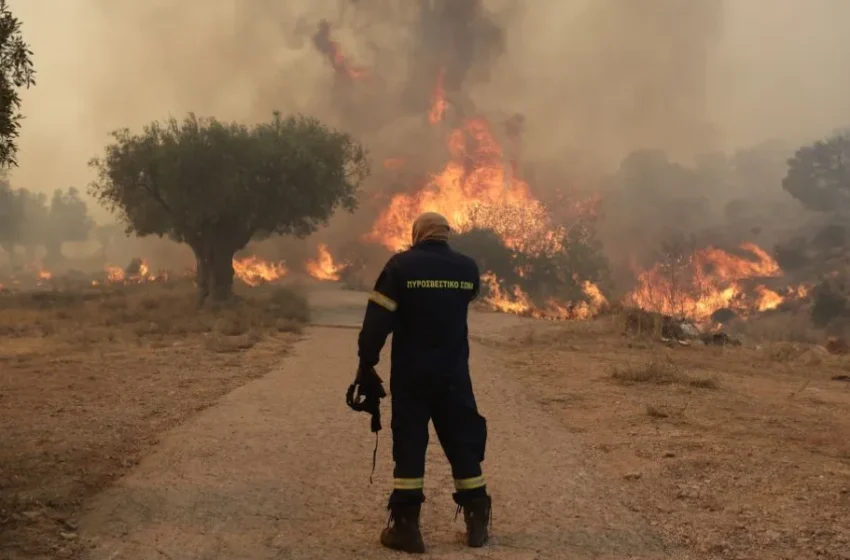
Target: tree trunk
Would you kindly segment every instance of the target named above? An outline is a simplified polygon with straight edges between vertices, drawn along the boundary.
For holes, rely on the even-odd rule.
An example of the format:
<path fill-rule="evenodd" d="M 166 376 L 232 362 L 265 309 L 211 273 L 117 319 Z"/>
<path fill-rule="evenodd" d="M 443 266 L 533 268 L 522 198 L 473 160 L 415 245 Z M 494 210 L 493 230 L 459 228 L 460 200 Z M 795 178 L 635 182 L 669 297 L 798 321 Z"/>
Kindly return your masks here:
<path fill-rule="evenodd" d="M 203 249 L 194 249 L 196 260 L 196 279 L 197 301 L 198 307 L 203 306 L 209 294 L 210 285 L 207 271 L 209 267 L 209 260 L 205 255 Z"/>
<path fill-rule="evenodd" d="M 225 246 L 220 245 L 216 246 L 207 240 L 199 246 L 193 248 L 196 259 L 196 276 L 198 305 L 202 306 L 210 297 L 213 302 L 220 302 L 232 299 L 233 295 L 232 289 L 234 272 L 232 262 L 234 251 Z"/>
<path fill-rule="evenodd" d="M 211 290 L 211 294 L 213 301 L 218 302 L 230 300 L 233 296 L 233 283 L 234 271 L 232 262 L 234 253 L 235 252 L 225 247 L 214 247 L 212 253 L 213 257 L 212 261 L 212 265 L 208 272 L 210 277 Z"/>

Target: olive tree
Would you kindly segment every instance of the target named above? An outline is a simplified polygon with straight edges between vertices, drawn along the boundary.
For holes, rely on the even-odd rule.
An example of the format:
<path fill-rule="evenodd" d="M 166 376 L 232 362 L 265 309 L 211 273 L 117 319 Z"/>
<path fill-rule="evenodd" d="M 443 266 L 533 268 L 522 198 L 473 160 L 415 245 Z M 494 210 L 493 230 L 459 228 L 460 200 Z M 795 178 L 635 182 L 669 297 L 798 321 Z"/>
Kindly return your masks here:
<path fill-rule="evenodd" d="M 90 193 L 127 224 L 127 234 L 166 236 L 189 245 L 196 259 L 199 302 L 229 299 L 232 295 L 234 254 L 252 240 L 277 233 L 304 237 L 324 225 L 339 206 L 351 212 L 356 208 L 359 185 L 370 173 L 365 149 L 347 134 L 331 129 L 312 117 L 298 116 L 283 118 L 275 112 L 271 121 L 252 126 L 199 118 L 191 114 L 181 121 L 172 118 L 164 123 L 154 122 L 137 135 L 125 129 L 114 132 L 103 156 L 91 160 L 99 178 L 90 186 Z"/>
<path fill-rule="evenodd" d="M 847 212 L 850 208 L 850 131 L 844 131 L 812 144 L 799 148 L 788 162 L 788 171 L 782 182 L 782 187 L 805 207 L 813 211 L 826 212 Z"/>
<path fill-rule="evenodd" d="M 44 214 L 46 219 L 42 227 L 38 229 L 42 243 L 46 250 L 46 258 L 48 262 L 56 264 L 62 260 L 61 248 L 64 242 L 86 241 L 94 225 L 93 221 L 88 214 L 87 205 L 76 188 L 70 186 L 67 190 L 59 189 L 55 190 Z"/>
<path fill-rule="evenodd" d="M 16 164 L 17 147 L 16 140 L 19 132 L 21 116 L 19 112 L 21 102 L 18 92 L 20 88 L 34 85 L 34 71 L 31 59 L 31 53 L 20 32 L 21 23 L 10 11 L 5 0 L 0 0 L 0 168 Z"/>

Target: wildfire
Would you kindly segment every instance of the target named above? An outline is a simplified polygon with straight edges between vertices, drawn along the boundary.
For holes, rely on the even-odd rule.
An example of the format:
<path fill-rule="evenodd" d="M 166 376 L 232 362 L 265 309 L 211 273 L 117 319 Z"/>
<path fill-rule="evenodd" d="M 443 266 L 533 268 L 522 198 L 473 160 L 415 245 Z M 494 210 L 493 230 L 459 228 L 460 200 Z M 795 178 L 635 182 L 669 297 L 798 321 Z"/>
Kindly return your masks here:
<path fill-rule="evenodd" d="M 323 281 L 339 281 L 341 272 L 345 269 L 345 264 L 335 262 L 335 261 L 326 244 L 320 243 L 318 246 L 318 258 L 308 260 L 305 264 L 305 268 L 309 275 L 318 280 Z"/>
<path fill-rule="evenodd" d="M 448 107 L 448 104 L 445 98 L 444 79 L 445 73 L 445 69 L 441 68 L 438 74 L 437 81 L 432 95 L 431 108 L 428 116 L 429 122 L 433 125 L 441 122 Z"/>
<path fill-rule="evenodd" d="M 113 283 L 119 283 L 124 281 L 126 275 L 123 268 L 116 266 L 110 265 L 106 267 L 107 277 L 108 282 Z"/>
<path fill-rule="evenodd" d="M 588 281 L 581 282 L 586 301 L 565 304 L 552 299 L 548 300 L 544 306 L 536 306 L 528 295 L 518 286 L 507 292 L 501 288 L 496 276 L 489 272 L 481 275 L 481 279 L 486 291 L 485 301 L 493 310 L 542 319 L 558 320 L 579 319 L 589 319 L 599 314 L 609 303 L 596 285 Z"/>
<path fill-rule="evenodd" d="M 626 302 L 644 309 L 668 315 L 686 317 L 698 321 L 707 321 L 715 311 L 725 308 L 732 309 L 742 315 L 757 311 L 767 311 L 777 308 L 790 298 L 805 297 L 807 289 L 802 286 L 789 288 L 784 295 L 761 284 L 749 290 L 744 286 L 761 278 L 782 276 L 782 271 L 774 259 L 757 245 L 746 243 L 739 247 L 744 252 L 750 254 L 752 258 L 735 255 L 714 247 L 708 247 L 697 251 L 687 258 L 659 263 L 638 274 L 638 287 L 626 297 Z"/>
<path fill-rule="evenodd" d="M 53 275 L 50 271 L 42 269 L 43 270 L 39 270 L 38 275 L 38 279 L 43 281 L 52 279 Z"/>
<path fill-rule="evenodd" d="M 360 79 L 368 75 L 368 71 L 364 68 L 352 65 L 343 54 L 339 43 L 331 38 L 331 24 L 326 20 L 322 20 L 319 24 L 319 29 L 313 37 L 314 44 L 319 51 L 326 55 L 334 70 L 337 74 L 352 80 Z"/>
<path fill-rule="evenodd" d="M 108 265 L 104 268 L 107 275 L 107 282 L 114 284 L 128 284 L 133 283 L 137 284 L 147 282 L 163 281 L 167 280 L 167 273 L 152 274 L 148 262 L 144 259 L 140 259 L 132 261 L 129 267 L 124 268 L 114 265 Z M 93 285 L 98 285 L 94 281 Z"/>
<path fill-rule="evenodd" d="M 240 259 L 233 259 L 233 266 L 235 276 L 244 283 L 250 286 L 254 287 L 263 283 L 277 280 L 285 276 L 288 272 L 284 262 L 272 263 L 261 259 L 255 256 L 251 256 Z"/>
<path fill-rule="evenodd" d="M 513 174 L 504 159 L 502 147 L 492 134 L 489 122 L 483 117 L 467 119 L 462 125 L 451 132 L 448 143 L 451 159 L 440 172 L 432 176 L 426 186 L 413 194 L 395 194 L 367 236 L 368 240 L 378 242 L 395 252 L 408 246 L 410 225 L 419 214 L 429 211 L 439 212 L 447 217 L 457 231 L 467 231 L 476 227 L 491 229 L 501 236 L 507 245 L 513 248 L 538 252 L 558 250 L 558 228 L 553 227 L 544 206 L 532 195 L 528 184 Z"/>

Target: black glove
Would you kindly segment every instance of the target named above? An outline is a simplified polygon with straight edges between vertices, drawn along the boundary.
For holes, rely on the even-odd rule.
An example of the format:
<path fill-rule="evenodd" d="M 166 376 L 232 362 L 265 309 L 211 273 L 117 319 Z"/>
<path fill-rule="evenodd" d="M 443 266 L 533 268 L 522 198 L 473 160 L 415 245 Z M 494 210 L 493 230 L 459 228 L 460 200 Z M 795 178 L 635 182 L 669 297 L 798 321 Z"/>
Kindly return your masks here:
<path fill-rule="evenodd" d="M 380 417 L 380 399 L 385 398 L 386 394 L 381 379 L 373 367 L 359 367 L 355 381 L 347 390 L 346 399 L 347 405 L 352 409 L 359 412 L 368 412 L 371 416 L 371 431 L 377 433 L 382 429 Z"/>

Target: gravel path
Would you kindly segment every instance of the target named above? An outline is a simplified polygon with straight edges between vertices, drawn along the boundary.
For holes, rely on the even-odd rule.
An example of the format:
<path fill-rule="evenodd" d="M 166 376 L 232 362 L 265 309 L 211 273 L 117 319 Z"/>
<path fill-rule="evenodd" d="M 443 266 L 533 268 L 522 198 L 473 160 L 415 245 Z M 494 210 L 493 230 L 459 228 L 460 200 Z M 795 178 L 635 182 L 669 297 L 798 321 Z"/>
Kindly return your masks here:
<path fill-rule="evenodd" d="M 374 485 L 368 483 L 374 437 L 368 432 L 368 417 L 348 410 L 343 395 L 352 378 L 356 352 L 356 329 L 313 327 L 276 371 L 231 393 L 226 399 L 165 436 L 158 447 L 119 483 L 93 500 L 81 522 L 82 535 L 91 540 L 90 560 L 312 559 L 399 558 L 377 545 L 378 534 L 388 519 L 385 505 L 392 478 L 390 430 L 382 431 Z M 566 428 L 527 398 L 506 369 L 479 344 L 473 344 L 472 369 L 480 408 L 488 420 L 490 435 L 485 471 L 494 501 L 494 542 L 489 548 L 471 552 L 461 545 L 462 518 L 454 521 L 451 473 L 433 434 L 429 451 L 423 531 L 432 558 L 567 558 L 572 559 L 685 558 L 665 550 L 659 539 L 619 504 L 608 481 L 599 479 L 593 468 L 594 456 Z M 511 326 L 510 319 L 476 316 L 472 329 L 478 333 Z M 389 405 L 383 404 L 385 426 L 389 426 Z M 378 370 L 386 377 L 386 357 Z"/>

